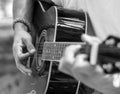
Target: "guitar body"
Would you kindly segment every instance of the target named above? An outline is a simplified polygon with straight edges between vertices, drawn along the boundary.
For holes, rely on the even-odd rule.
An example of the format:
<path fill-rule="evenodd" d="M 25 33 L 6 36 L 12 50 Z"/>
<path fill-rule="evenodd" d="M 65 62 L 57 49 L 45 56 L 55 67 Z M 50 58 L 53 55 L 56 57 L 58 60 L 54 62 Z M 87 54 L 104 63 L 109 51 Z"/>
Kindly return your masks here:
<path fill-rule="evenodd" d="M 92 89 L 77 81 L 73 78 L 70 76 L 60 72 L 58 68 L 59 61 L 62 55 L 64 48 L 69 45 L 74 44 L 84 45 L 84 43 L 81 39 L 81 35 L 84 33 L 90 33 L 85 29 L 91 26 L 90 25 L 86 23 L 86 16 L 84 12 L 82 11 L 67 10 L 67 9 L 58 8 L 54 6 L 49 9 L 46 11 L 42 5 L 41 3 L 36 1 L 33 16 L 33 23 L 34 27 L 31 33 L 33 41 L 34 46 L 36 47 L 37 53 L 33 56 L 30 57 L 28 61 L 28 65 L 32 70 L 32 76 L 23 76 L 22 78 L 24 79 L 21 84 L 19 89 L 18 94 L 92 94 L 93 90 Z M 111 55 L 116 53 L 109 51 L 114 48 L 110 48 L 107 46 L 100 45 L 99 52 L 100 54 L 98 60 L 100 59 L 104 63 L 108 62 L 112 56 Z M 109 57 L 107 57 L 107 60 L 103 58 L 103 55 L 108 56 L 109 53 Z M 115 49 L 115 52 L 119 52 L 118 53 L 120 57 L 120 52 L 117 51 L 120 50 L 120 49 Z M 116 60 L 114 61 L 112 60 L 113 65 L 115 66 L 114 62 L 116 62 Z M 105 70 L 106 74 L 110 71 Z M 120 70 L 116 69 L 115 72 Z M 104 64 L 100 64 L 101 66 Z M 118 62 L 118 58 L 117 57 L 117 60 Z"/>
<path fill-rule="evenodd" d="M 59 54 L 63 52 L 63 51 L 66 46 L 62 46 L 64 45 L 64 43 L 68 45 L 73 43 L 74 44 L 78 43 L 80 44 L 84 44 L 81 40 L 81 36 L 83 33 L 87 33 L 85 31 L 85 15 L 83 11 L 79 12 L 78 11 L 68 10 L 60 8 L 54 6 L 52 7 L 46 11 L 41 12 L 41 13 L 36 12 L 34 18 L 37 17 L 37 20 L 35 18 L 34 22 L 35 22 L 34 25 L 36 29 L 37 32 L 36 37 L 36 42 L 37 56 L 36 54 L 37 59 L 35 60 L 36 62 L 36 68 L 33 69 L 37 69 L 37 72 L 40 78 L 45 76 L 46 82 L 43 84 L 46 84 L 46 86 L 45 90 L 43 94 L 78 94 L 78 92 L 80 93 L 83 91 L 79 91 L 80 83 L 70 76 L 67 75 L 62 73 L 58 70 L 59 59 L 60 59 L 62 55 Z"/>
<path fill-rule="evenodd" d="M 35 55 L 30 57 L 28 60 L 28 66 L 31 67 L 32 71 L 32 75 L 30 76 L 22 75 L 21 80 L 20 86 L 18 90 L 18 93 L 16 94 L 44 94 L 46 87 L 46 86 L 48 82 L 48 74 L 44 76 L 39 76 L 38 71 L 36 68 L 37 64 L 36 66 L 37 62 L 36 64 L 37 60 L 37 56 L 35 56 L 38 54 L 35 54 Z M 38 33 L 38 31 L 40 35 L 39 29 L 38 29 L 36 24 L 39 24 L 36 22 L 38 22 L 37 18 L 39 19 L 41 15 L 41 14 L 43 11 L 40 6 L 42 6 L 39 4 L 41 4 L 40 2 L 36 2 L 35 5 L 35 10 L 36 10 L 33 16 L 34 16 L 33 22 L 34 26 L 36 26 L 35 28 L 31 28 L 33 29 L 31 33 L 32 38 L 33 42 L 34 45 L 37 46 L 36 43 L 38 40 L 37 40 L 39 36 Z"/>
<path fill-rule="evenodd" d="M 88 94 L 92 94 L 90 89 L 84 85 L 83 85 L 70 76 L 60 72 L 58 69 L 58 67 L 59 61 L 62 55 L 64 48 L 69 45 L 74 44 L 78 44 L 83 45 L 84 43 L 81 39 L 81 35 L 84 33 L 86 33 L 86 17 L 84 12 L 82 11 L 78 12 L 78 11 L 64 9 L 55 7 L 55 6 L 52 7 L 46 11 L 40 2 L 36 2 L 35 5 L 33 21 L 34 28 L 33 29 L 34 32 L 31 32 L 32 37 L 33 39 L 33 43 L 35 46 L 37 51 L 35 55 L 30 57 L 29 60 L 29 67 L 31 67 L 32 71 L 32 76 L 30 77 L 26 77 L 25 75 L 25 78 L 23 82 L 24 83 L 21 87 L 22 91 L 21 89 L 20 94 L 87 94 L 87 91 L 89 91 L 89 93 Z M 88 88 L 88 90 L 86 89 L 82 90 L 81 87 L 81 84 L 84 89 L 85 88 Z"/>

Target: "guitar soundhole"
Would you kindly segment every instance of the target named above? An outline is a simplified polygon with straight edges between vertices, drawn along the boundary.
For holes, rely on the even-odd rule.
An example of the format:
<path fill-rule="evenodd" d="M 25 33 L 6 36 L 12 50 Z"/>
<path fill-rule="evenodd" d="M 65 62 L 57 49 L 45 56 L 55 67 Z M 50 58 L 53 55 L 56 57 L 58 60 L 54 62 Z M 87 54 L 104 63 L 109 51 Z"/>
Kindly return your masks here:
<path fill-rule="evenodd" d="M 47 32 L 43 31 L 40 36 L 37 44 L 37 58 L 36 62 L 37 60 L 36 64 L 36 68 L 39 75 L 43 75 L 45 70 L 46 64 L 45 66 L 44 60 L 41 59 L 43 51 L 44 42 L 46 41 L 46 33 Z"/>

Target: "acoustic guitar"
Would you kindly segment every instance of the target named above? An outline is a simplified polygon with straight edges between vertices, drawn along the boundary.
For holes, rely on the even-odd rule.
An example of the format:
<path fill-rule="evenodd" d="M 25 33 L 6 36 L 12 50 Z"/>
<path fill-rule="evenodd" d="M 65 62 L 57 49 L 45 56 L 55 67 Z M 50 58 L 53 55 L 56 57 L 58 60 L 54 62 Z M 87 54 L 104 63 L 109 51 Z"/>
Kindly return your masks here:
<path fill-rule="evenodd" d="M 66 47 L 73 44 L 76 45 L 81 45 L 82 47 L 78 53 L 85 53 L 89 55 L 88 60 L 91 60 L 93 54 L 95 53 L 91 51 L 91 46 L 82 41 L 81 36 L 83 34 L 87 34 L 87 14 L 83 11 L 78 11 L 66 9 L 54 6 L 51 7 L 47 10 L 45 10 L 43 4 L 42 6 L 41 2 L 36 2 L 35 5 L 33 19 L 33 27 L 34 25 L 33 31 L 35 32 L 31 32 L 32 37 L 33 39 L 33 43 L 35 46 L 37 51 L 35 55 L 30 57 L 29 60 L 29 66 L 32 70 L 32 76 L 26 78 L 25 86 L 23 88 L 23 92 L 20 94 L 91 94 L 94 90 L 77 81 L 72 77 L 63 73 L 61 73 L 58 69 L 59 61 L 62 56 L 63 52 L 65 48 Z M 116 45 L 106 45 L 104 41 L 103 43 L 99 45 L 98 52 L 96 52 L 97 54 L 98 64 L 99 64 L 103 67 L 104 64 L 108 64 L 109 63 L 113 65 L 115 67 L 115 62 L 120 61 L 119 57 L 120 55 L 120 49 L 116 47 L 114 46 Z M 120 71 L 118 68 L 113 68 L 109 71 L 108 72 L 105 68 L 105 73 L 113 73 L 118 72 Z M 111 38 L 115 39 L 116 41 L 116 38 L 112 36 Z M 99 62 L 103 62 L 101 63 L 99 63 Z M 117 56 L 116 58 L 114 57 Z"/>
<path fill-rule="evenodd" d="M 64 50 L 66 46 L 73 44 L 79 44 L 81 45 L 86 44 L 81 40 L 81 36 L 83 33 L 87 33 L 86 30 L 86 18 L 85 14 L 82 10 L 80 11 L 71 10 L 65 9 L 59 7 L 53 6 L 46 11 L 44 8 L 44 6 L 39 2 L 37 2 L 35 6 L 35 10 L 33 14 L 34 14 L 33 24 L 35 28 L 35 33 L 33 34 L 34 33 L 31 34 L 33 38 L 34 41 L 32 42 L 34 43 L 37 50 L 37 52 L 33 57 L 32 56 L 30 61 L 31 63 L 31 67 L 33 71 L 34 72 L 41 78 L 45 79 L 45 82 L 42 83 L 42 86 L 44 83 L 44 88 L 42 93 L 38 93 L 41 94 L 78 94 L 80 85 L 80 83 L 70 76 L 60 72 L 58 69 L 58 66 L 60 58 L 62 57 L 63 51 Z M 35 76 L 35 74 L 32 75 Z"/>

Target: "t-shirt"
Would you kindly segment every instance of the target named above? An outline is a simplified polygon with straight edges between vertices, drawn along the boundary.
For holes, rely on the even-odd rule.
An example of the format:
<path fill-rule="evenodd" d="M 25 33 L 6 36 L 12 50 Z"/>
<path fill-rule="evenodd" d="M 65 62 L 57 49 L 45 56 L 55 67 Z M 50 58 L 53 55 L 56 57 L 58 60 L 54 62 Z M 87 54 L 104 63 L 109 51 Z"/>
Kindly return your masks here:
<path fill-rule="evenodd" d="M 103 40 L 107 38 L 109 35 L 113 35 L 119 37 L 120 37 L 120 0 L 52 0 L 55 4 L 59 5 L 65 8 L 79 10 L 83 9 L 83 10 L 87 12 L 91 20 L 93 27 L 95 31 L 94 31 L 99 38 Z"/>

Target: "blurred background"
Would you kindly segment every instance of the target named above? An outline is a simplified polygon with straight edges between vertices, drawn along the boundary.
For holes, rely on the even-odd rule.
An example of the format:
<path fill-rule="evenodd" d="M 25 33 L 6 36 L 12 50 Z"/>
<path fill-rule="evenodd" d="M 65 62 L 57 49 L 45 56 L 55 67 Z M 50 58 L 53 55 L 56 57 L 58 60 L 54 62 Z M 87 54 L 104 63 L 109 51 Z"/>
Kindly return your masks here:
<path fill-rule="evenodd" d="M 12 45 L 13 39 L 12 22 L 12 2 L 14 1 L 10 0 L 0 0 L 0 94 L 18 94 L 19 88 L 21 84 L 23 79 L 22 80 L 23 75 L 19 72 L 15 66 L 15 64 L 12 53 Z"/>

